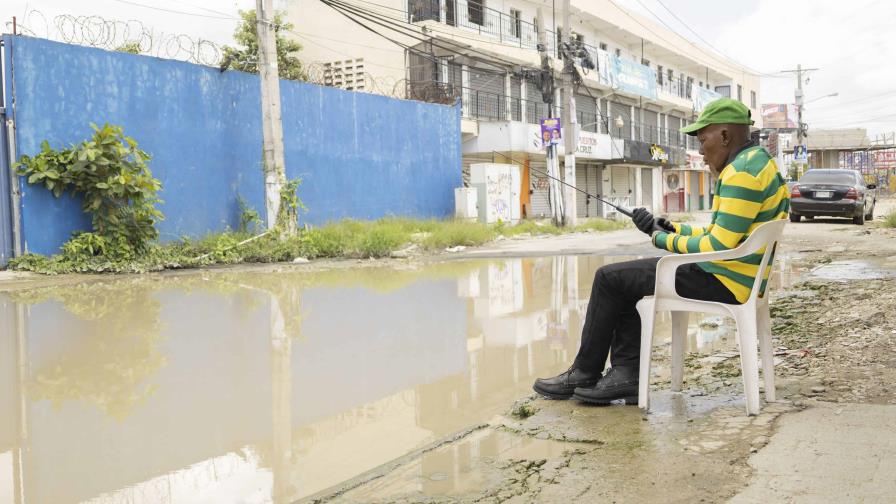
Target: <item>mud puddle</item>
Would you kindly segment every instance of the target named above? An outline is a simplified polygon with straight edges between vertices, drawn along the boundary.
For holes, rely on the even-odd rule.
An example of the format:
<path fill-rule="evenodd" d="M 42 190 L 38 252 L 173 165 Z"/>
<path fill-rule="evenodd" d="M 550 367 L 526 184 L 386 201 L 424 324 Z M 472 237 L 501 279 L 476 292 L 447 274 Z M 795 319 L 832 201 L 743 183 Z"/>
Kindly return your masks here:
<path fill-rule="evenodd" d="M 835 281 L 868 280 L 892 278 L 896 277 L 896 270 L 884 267 L 882 264 L 876 262 L 864 260 L 843 260 L 841 261 L 834 261 L 817 267 L 812 270 L 809 277 L 813 279 Z"/>
<path fill-rule="evenodd" d="M 352 268 L 303 272 L 295 269 L 267 273 L 203 272 L 173 276 L 147 276 L 19 291 L 0 297 L 0 497 L 9 495 L 12 502 L 50 503 L 87 502 L 289 502 L 318 494 L 442 439 L 506 413 L 513 401 L 530 394 L 533 380 L 565 370 L 576 353 L 595 270 L 602 265 L 631 257 L 574 256 L 496 260 L 455 261 L 419 266 L 360 265 Z M 476 465 L 501 456 L 524 458 L 556 448 L 551 442 L 509 441 L 503 433 L 489 433 L 465 445 Z M 690 348 L 708 356 L 734 349 L 732 330 L 726 322 L 694 315 L 688 332 Z M 423 472 L 430 489 L 449 484 L 460 469 L 453 467 Z M 669 328 L 659 327 L 659 345 Z M 661 361 L 653 369 L 667 374 Z"/>

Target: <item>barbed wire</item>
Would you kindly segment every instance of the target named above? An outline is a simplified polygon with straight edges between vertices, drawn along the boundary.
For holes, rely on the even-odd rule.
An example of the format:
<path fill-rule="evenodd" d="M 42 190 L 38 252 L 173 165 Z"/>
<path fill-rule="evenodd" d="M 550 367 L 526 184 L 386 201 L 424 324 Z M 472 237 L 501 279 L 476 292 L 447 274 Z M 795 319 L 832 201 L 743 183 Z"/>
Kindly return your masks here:
<path fill-rule="evenodd" d="M 97 15 L 80 15 L 62 14 L 54 16 L 50 19 L 40 10 L 29 8 L 17 25 L 18 32 L 24 35 L 78 45 L 117 51 L 136 52 L 140 54 L 184 61 L 203 65 L 221 67 L 224 52 L 223 47 L 209 40 L 186 35 L 161 31 L 148 27 L 138 20 L 116 20 Z M 304 69 L 307 75 L 307 82 L 323 86 L 349 88 L 345 83 L 350 77 L 352 90 L 403 99 L 407 98 L 407 80 L 403 78 L 373 76 L 370 72 L 343 72 L 342 68 L 329 66 L 324 62 L 305 62 Z M 11 22 L 6 22 L 7 30 L 11 31 Z"/>
<path fill-rule="evenodd" d="M 402 99 L 406 99 L 406 79 L 391 77 L 378 77 L 367 71 L 358 72 L 352 71 L 346 71 L 339 67 L 328 66 L 326 62 L 317 61 L 304 64 L 304 69 L 307 76 L 307 82 L 323 86 L 336 87 Z"/>
<path fill-rule="evenodd" d="M 220 63 L 223 51 L 219 45 L 207 39 L 192 37 L 188 35 L 159 31 L 145 25 L 140 21 L 131 19 L 127 21 L 108 19 L 98 15 L 78 15 L 62 14 L 54 16 L 51 21 L 39 10 L 29 8 L 17 26 L 22 34 L 66 43 L 112 50 L 135 50 L 142 54 L 212 66 L 216 66 Z M 11 28 L 8 22 L 7 29 Z"/>

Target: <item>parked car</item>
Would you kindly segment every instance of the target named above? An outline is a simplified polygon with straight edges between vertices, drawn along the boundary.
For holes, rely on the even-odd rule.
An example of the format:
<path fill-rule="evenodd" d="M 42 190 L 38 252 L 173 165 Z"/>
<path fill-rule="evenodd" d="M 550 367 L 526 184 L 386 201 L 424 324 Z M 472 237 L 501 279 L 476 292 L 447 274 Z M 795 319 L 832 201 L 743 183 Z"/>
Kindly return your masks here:
<path fill-rule="evenodd" d="M 791 189 L 790 222 L 799 222 L 803 216 L 809 219 L 819 216 L 851 217 L 854 224 L 863 225 L 866 219 L 872 219 L 876 200 L 876 184 L 870 181 L 866 183 L 861 173 L 853 170 L 835 169 L 811 169 L 805 173 Z"/>

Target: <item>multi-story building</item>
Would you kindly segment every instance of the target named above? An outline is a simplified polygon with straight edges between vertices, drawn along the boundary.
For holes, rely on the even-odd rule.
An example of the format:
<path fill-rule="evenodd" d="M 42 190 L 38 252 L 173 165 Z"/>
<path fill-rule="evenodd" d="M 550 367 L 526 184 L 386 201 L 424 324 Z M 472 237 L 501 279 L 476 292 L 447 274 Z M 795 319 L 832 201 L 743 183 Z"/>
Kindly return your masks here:
<path fill-rule="evenodd" d="M 303 2 L 288 12 L 304 45 L 303 58 L 336 68 L 350 60 L 355 68 L 360 61 L 373 82 L 364 85 L 374 92 L 378 80 L 382 92 L 406 98 L 449 103 L 460 100 L 462 107 L 463 171 L 476 162 L 516 163 L 522 167 L 522 214 L 529 217 L 549 216 L 548 179 L 540 173 L 546 169 L 546 152 L 540 139 L 540 119 L 561 116 L 560 56 L 557 41 L 567 40 L 561 26 L 561 14 L 549 0 L 332 0 L 342 12 L 320 2 Z M 723 95 L 739 99 L 751 109 L 758 129 L 762 124 L 758 108 L 759 76 L 739 64 L 691 42 L 641 15 L 625 10 L 611 0 L 571 0 L 571 34 L 583 50 L 577 66 L 582 77 L 574 94 L 579 128 L 576 157 L 576 185 L 585 191 L 628 206 L 644 206 L 656 211 L 687 211 L 709 208 L 712 176 L 702 162 L 695 139 L 679 133 L 679 128 L 696 116 L 706 103 Z M 552 60 L 558 83 L 552 97 L 539 83 L 538 18 L 542 18 L 546 35 L 544 48 Z M 612 209 L 578 193 L 577 213 L 580 217 L 611 216 Z"/>

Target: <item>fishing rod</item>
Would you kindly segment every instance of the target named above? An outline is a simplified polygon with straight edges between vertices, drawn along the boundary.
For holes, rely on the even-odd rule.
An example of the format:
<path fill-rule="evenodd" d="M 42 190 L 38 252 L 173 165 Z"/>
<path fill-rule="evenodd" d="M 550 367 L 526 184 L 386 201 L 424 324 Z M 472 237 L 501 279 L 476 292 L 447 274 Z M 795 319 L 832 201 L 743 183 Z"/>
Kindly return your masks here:
<path fill-rule="evenodd" d="M 591 198 L 595 199 L 614 208 L 627 217 L 632 218 L 633 216 L 632 210 L 625 207 L 616 205 L 605 200 L 597 196 L 591 194 L 577 187 L 549 174 L 546 172 L 536 168 L 529 166 L 529 169 L 534 171 L 580 192 Z M 513 158 L 496 151 L 493 152 L 509 159 L 513 162 L 517 162 Z"/>

